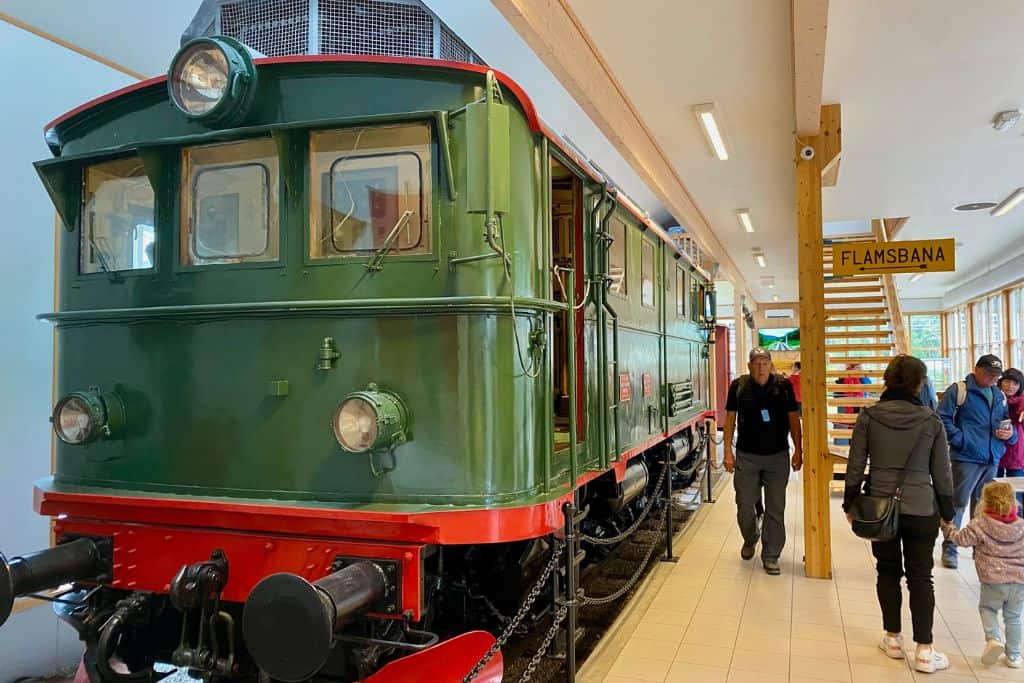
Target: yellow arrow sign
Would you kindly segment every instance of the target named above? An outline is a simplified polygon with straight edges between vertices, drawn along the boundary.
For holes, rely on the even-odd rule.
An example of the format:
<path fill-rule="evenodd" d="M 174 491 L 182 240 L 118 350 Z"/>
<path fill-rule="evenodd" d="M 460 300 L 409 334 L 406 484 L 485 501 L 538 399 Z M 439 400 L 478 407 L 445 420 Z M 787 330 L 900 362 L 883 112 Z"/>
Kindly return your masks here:
<path fill-rule="evenodd" d="M 883 242 L 873 243 L 837 243 L 833 245 L 833 276 L 852 275 L 874 273 L 914 273 L 955 270 L 955 255 L 954 238 L 931 240 Z"/>

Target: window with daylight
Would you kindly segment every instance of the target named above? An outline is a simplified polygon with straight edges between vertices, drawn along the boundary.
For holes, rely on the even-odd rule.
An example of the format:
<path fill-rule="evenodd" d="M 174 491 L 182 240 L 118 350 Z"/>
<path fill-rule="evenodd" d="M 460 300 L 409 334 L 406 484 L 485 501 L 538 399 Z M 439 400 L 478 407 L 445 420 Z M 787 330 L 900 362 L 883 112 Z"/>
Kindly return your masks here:
<path fill-rule="evenodd" d="M 153 268 L 155 242 L 154 193 L 139 158 L 134 156 L 87 166 L 84 173 L 83 204 L 80 245 L 80 274 L 148 269 Z"/>
<path fill-rule="evenodd" d="M 962 378 L 972 369 L 968 357 L 970 352 L 968 334 L 967 307 L 961 307 L 946 313 L 947 347 L 947 352 L 952 362 L 951 372 L 954 378 Z"/>
<path fill-rule="evenodd" d="M 941 313 L 930 314 L 910 314 L 905 317 L 905 324 L 910 340 L 910 354 L 922 359 L 942 357 L 942 328 Z"/>
<path fill-rule="evenodd" d="M 982 355 L 987 354 L 993 354 L 1004 360 L 1006 353 L 1005 349 L 1004 324 L 1005 320 L 1004 297 L 1003 293 L 999 292 L 971 304 L 972 328 L 972 362 Z"/>
<path fill-rule="evenodd" d="M 1011 289 L 1008 293 L 1008 328 L 1009 334 L 1007 346 L 1009 350 L 1007 362 L 1011 367 L 1024 368 L 1024 284 Z"/>

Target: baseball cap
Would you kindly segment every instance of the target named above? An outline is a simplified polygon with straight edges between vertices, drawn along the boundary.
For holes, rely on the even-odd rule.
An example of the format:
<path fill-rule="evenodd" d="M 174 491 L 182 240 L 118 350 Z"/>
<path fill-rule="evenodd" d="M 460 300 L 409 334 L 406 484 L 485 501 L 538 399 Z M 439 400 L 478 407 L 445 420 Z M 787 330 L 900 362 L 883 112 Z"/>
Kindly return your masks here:
<path fill-rule="evenodd" d="M 749 356 L 749 360 L 752 361 L 756 358 L 763 357 L 770 361 L 771 360 L 771 356 L 770 352 L 766 349 L 762 347 L 755 347 L 750 351 Z"/>
<path fill-rule="evenodd" d="M 997 356 L 990 354 L 984 354 L 976 362 L 976 368 L 981 368 L 991 374 L 1001 375 L 1003 372 L 1003 366 L 1002 362 Z"/>

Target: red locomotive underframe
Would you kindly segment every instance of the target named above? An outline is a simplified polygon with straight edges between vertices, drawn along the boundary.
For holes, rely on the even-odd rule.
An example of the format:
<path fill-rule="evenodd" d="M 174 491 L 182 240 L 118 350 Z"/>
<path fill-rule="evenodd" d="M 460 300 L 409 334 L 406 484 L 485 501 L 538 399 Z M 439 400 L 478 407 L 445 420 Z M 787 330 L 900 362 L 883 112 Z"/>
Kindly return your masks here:
<path fill-rule="evenodd" d="M 545 536 L 563 525 L 561 506 L 573 495 L 570 491 L 551 501 L 523 507 L 416 513 L 270 505 L 251 503 L 72 493 L 46 490 L 36 486 L 34 506 L 38 513 L 57 518 L 54 526 L 55 536 L 94 535 L 114 539 L 114 587 L 164 593 L 180 566 L 208 559 L 214 549 L 224 550 L 229 562 L 229 580 L 222 595 L 225 600 L 243 602 L 257 582 L 273 573 L 291 572 L 313 581 L 330 573 L 333 559 L 339 555 L 401 562 L 401 612 L 418 621 L 422 616 L 422 563 L 427 545 L 444 545 L 505 542 Z M 625 452 L 611 468 L 621 482 L 629 459 L 687 427 L 714 416 L 710 410 Z M 590 471 L 577 479 L 577 488 L 603 473 Z"/>

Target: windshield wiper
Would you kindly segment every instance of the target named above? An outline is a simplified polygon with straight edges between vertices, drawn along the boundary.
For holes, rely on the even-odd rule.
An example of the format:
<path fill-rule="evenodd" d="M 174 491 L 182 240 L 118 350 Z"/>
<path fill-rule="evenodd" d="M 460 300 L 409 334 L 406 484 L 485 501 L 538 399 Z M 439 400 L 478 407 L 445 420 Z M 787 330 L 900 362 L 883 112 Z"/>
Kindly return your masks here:
<path fill-rule="evenodd" d="M 375 254 L 369 263 L 365 264 L 366 269 L 372 272 L 377 272 L 381 270 L 383 261 L 391 247 L 391 244 L 399 234 L 401 229 L 407 224 L 413 213 L 411 210 L 406 210 L 398 220 L 395 225 L 389 233 L 382 246 Z"/>
<path fill-rule="evenodd" d="M 108 276 L 108 280 L 112 283 L 118 283 L 123 282 L 123 279 L 118 271 L 112 268 L 108 260 L 112 260 L 105 250 L 100 246 L 94 238 L 90 234 L 89 242 L 96 251 L 102 269 Z"/>

